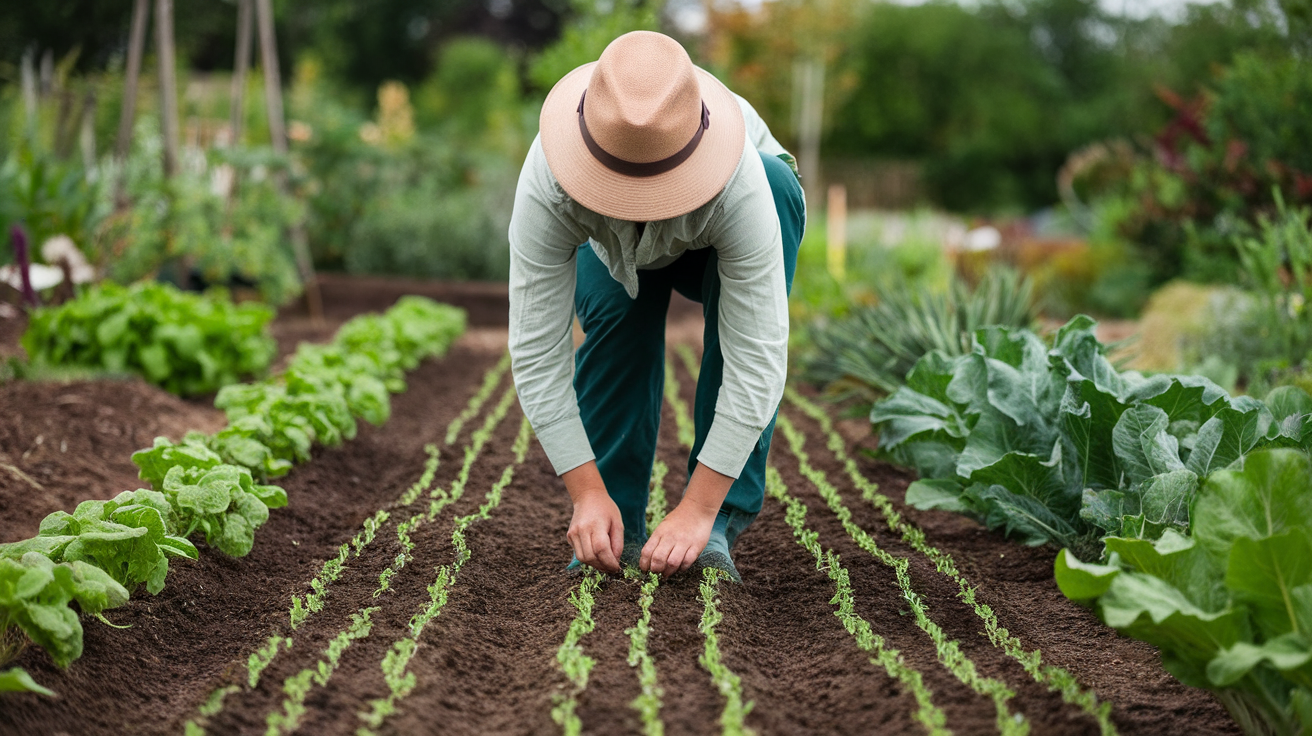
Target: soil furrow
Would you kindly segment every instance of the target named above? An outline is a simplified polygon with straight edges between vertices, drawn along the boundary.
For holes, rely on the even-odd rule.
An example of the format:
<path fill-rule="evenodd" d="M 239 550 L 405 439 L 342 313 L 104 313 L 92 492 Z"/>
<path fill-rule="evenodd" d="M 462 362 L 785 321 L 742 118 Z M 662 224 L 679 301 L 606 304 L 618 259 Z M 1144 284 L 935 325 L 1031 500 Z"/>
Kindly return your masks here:
<path fill-rule="evenodd" d="M 569 518 L 569 499 L 538 444 L 534 443 L 494 515 L 468 530 L 470 557 L 440 616 L 427 626 L 410 667 L 417 676 L 416 688 L 402 704 L 399 713 L 385 724 L 382 733 L 423 733 L 440 723 L 443 734 L 503 734 L 552 733 L 557 730 L 551 719 L 552 695 L 565 689 L 567 682 L 556 666 L 555 653 L 574 614 L 567 595 L 578 579 L 562 570 L 569 560 L 564 538 Z M 387 693 L 380 680 L 367 696 L 379 697 Z M 323 733 L 353 732 L 325 722 Z M 381 650 L 371 658 L 376 671 Z M 481 488 L 490 485 L 491 478 L 478 481 Z"/>

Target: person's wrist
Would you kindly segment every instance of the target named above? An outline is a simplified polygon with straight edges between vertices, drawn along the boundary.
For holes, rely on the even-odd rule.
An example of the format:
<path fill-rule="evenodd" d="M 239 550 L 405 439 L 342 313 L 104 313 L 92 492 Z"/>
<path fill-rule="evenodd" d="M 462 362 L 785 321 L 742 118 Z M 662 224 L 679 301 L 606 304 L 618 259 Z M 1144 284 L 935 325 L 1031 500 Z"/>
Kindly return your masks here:
<path fill-rule="evenodd" d="M 610 499 L 604 486 L 598 486 L 586 485 L 574 489 L 570 489 L 570 495 L 572 500 L 575 505 L 591 505 Z"/>
<path fill-rule="evenodd" d="M 678 507 L 683 508 L 685 512 L 701 520 L 713 520 L 719 511 L 720 505 L 712 505 L 701 500 L 695 494 L 685 494 L 684 498 L 679 502 Z"/>

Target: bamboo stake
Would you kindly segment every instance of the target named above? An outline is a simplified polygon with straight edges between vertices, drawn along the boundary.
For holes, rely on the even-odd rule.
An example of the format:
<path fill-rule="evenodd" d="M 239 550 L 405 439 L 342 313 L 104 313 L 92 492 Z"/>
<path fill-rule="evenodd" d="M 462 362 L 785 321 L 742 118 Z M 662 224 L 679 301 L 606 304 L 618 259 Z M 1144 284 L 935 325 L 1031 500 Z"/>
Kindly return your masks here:
<path fill-rule="evenodd" d="M 260 41 L 261 62 L 263 70 L 268 120 L 272 145 L 277 154 L 286 155 L 288 150 L 282 94 L 271 0 L 255 0 Z M 295 256 L 302 280 L 308 312 L 312 320 L 319 321 L 323 318 L 322 300 L 303 226 L 299 223 L 292 226 L 290 233 Z"/>
<path fill-rule="evenodd" d="M 166 178 L 171 177 L 176 171 L 179 164 L 179 128 L 173 24 L 173 0 L 156 0 L 156 23 L 161 99 L 161 113 L 164 155 L 164 173 Z"/>
<path fill-rule="evenodd" d="M 238 0 L 237 34 L 234 65 L 230 97 L 230 121 L 231 143 L 234 147 L 240 143 L 244 118 L 244 96 L 251 51 L 253 28 L 252 0 Z"/>
<path fill-rule="evenodd" d="M 119 167 L 119 174 L 116 178 L 115 187 L 115 201 L 120 208 L 124 205 L 126 177 L 126 161 L 130 150 L 135 114 L 137 91 L 149 12 L 148 0 L 135 0 L 130 35 L 119 128 L 115 149 L 115 157 Z"/>

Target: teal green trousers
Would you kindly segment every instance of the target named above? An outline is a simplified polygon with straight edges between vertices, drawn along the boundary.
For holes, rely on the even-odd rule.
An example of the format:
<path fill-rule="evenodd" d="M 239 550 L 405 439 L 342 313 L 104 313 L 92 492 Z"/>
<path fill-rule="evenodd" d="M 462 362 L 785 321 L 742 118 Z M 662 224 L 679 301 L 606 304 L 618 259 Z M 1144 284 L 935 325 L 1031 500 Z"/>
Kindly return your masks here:
<path fill-rule="evenodd" d="M 614 280 L 589 246 L 578 250 L 575 307 L 586 339 L 576 353 L 575 388 L 583 422 L 608 492 L 621 511 L 626 548 L 646 542 L 645 516 L 651 471 L 655 456 L 664 384 L 665 322 L 672 290 L 702 304 L 705 318 L 704 348 L 694 406 L 695 442 L 687 465 L 690 478 L 712 422 L 724 370 L 718 327 L 718 310 L 721 286 L 714 248 L 686 252 L 666 268 L 638 271 L 639 294 L 631 300 L 620 283 Z M 771 420 L 723 503 L 708 550 L 719 544 L 727 555 L 739 533 L 758 515 L 764 499 L 766 463 L 774 424 Z M 776 156 L 761 154 L 782 228 L 786 288 L 790 290 L 805 222 L 804 201 L 800 185 L 790 166 Z"/>

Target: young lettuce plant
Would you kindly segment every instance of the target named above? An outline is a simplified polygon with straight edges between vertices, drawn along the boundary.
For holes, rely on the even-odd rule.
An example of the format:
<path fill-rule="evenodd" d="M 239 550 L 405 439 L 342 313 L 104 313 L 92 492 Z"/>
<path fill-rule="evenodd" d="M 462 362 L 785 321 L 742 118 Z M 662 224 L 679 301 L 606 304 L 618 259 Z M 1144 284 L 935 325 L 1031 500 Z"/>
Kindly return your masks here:
<path fill-rule="evenodd" d="M 1192 537 L 1167 529 L 1156 542 L 1126 537 L 1108 537 L 1109 564 L 1085 564 L 1067 548 L 1056 560 L 1057 584 L 1070 599 L 1092 603 L 1102 620 L 1122 633 L 1154 645 L 1161 651 L 1163 666 L 1184 683 L 1213 691 L 1248 735 L 1295 735 L 1312 728 L 1312 464 L 1305 453 L 1287 448 L 1251 453 L 1242 469 L 1215 472 L 1201 490 L 1192 508 Z"/>
<path fill-rule="evenodd" d="M 110 501 L 88 500 L 78 505 L 72 515 L 62 511 L 53 512 L 42 521 L 38 535 L 30 539 L 0 546 L 0 558 L 25 559 L 29 552 L 36 552 L 54 562 L 83 562 L 99 568 L 120 585 L 130 591 L 143 582 L 152 596 L 163 589 L 171 558 L 182 557 L 197 560 L 197 552 L 192 543 L 171 533 L 176 526 L 171 505 L 164 495 L 154 491 L 124 491 Z"/>
<path fill-rule="evenodd" d="M 68 606 L 74 600 L 84 612 L 99 616 L 105 610 L 122 605 L 128 600 L 128 590 L 96 566 L 80 561 L 56 563 L 40 553 L 28 551 L 17 559 L 0 557 L 0 642 L 12 643 L 0 652 L 0 666 L 17 655 L 21 640 L 12 634 L 14 628 L 22 631 L 31 641 L 46 650 L 58 666 L 66 667 L 81 655 L 83 631 L 77 613 Z M 21 675 L 14 675 L 13 684 L 22 684 Z"/>
<path fill-rule="evenodd" d="M 242 557 L 249 553 L 254 543 L 254 533 L 268 518 L 269 509 L 287 506 L 286 492 L 275 486 L 257 485 L 247 468 L 223 463 L 221 456 L 194 440 L 176 446 L 163 437 L 156 439 L 152 448 L 134 453 L 133 460 L 141 469 L 140 475 L 162 493 L 173 508 L 176 528 L 184 538 L 199 530 L 204 532 L 208 544 L 233 557 Z"/>

